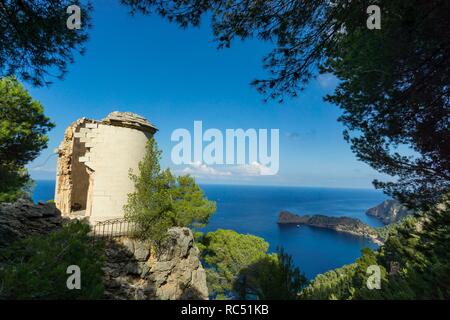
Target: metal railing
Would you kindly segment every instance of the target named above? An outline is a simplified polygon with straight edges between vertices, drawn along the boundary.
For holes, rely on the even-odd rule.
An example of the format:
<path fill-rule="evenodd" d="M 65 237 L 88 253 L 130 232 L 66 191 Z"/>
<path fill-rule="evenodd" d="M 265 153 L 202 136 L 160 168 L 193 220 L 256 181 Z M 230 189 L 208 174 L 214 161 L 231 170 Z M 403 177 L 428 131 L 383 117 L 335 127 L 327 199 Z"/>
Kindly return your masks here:
<path fill-rule="evenodd" d="M 134 223 L 131 222 L 124 218 L 118 218 L 97 222 L 92 228 L 91 234 L 94 239 L 101 239 L 105 240 L 112 239 L 118 237 L 124 236 L 126 237 L 130 236 L 133 230 Z"/>

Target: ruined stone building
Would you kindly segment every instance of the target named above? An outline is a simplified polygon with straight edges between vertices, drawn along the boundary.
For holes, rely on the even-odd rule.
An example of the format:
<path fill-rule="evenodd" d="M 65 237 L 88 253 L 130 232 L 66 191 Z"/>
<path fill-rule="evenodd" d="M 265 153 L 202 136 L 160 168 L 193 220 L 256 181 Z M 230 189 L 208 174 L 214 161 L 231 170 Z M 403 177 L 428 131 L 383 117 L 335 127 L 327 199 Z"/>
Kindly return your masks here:
<path fill-rule="evenodd" d="M 123 217 L 123 207 L 127 200 L 127 194 L 133 191 L 134 186 L 129 177 L 129 169 L 138 174 L 138 164 L 145 154 L 145 148 L 147 140 L 158 130 L 149 121 L 138 115 L 127 112 L 112 112 L 104 119 L 100 121 L 83 118 L 77 120 L 66 129 L 64 138 L 57 150 L 58 156 L 55 197 L 56 205 L 63 215 L 75 217 L 86 217 L 91 224 L 110 219 Z"/>

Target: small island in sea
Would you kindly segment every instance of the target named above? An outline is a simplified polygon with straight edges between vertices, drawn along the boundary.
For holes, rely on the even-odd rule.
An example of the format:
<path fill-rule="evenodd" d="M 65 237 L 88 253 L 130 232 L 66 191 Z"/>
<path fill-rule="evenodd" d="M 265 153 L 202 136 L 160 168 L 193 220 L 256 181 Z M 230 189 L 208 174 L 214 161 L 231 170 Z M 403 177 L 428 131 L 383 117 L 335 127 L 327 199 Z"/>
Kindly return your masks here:
<path fill-rule="evenodd" d="M 316 214 L 318 215 L 298 215 L 288 211 L 280 211 L 277 223 L 280 224 L 287 224 L 306 225 L 319 228 L 330 229 L 335 231 L 348 233 L 353 235 L 360 236 L 367 238 L 379 245 L 383 244 L 383 240 L 376 229 L 364 223 L 359 219 L 347 217 L 335 217 Z"/>

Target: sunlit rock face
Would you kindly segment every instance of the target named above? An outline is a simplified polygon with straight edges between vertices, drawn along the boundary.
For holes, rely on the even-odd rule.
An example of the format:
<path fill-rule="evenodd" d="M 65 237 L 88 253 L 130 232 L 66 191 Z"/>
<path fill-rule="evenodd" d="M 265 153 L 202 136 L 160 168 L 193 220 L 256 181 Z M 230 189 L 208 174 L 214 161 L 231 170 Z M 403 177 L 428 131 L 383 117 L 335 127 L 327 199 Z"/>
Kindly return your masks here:
<path fill-rule="evenodd" d="M 148 244 L 139 240 L 124 237 L 115 239 L 107 244 L 106 254 L 107 260 L 104 270 L 105 274 L 105 298 L 109 299 L 164 300 L 177 300 L 181 299 L 194 300 L 208 299 L 208 291 L 206 281 L 206 274 L 199 259 L 199 250 L 194 244 L 194 239 L 190 228 L 169 228 L 168 237 L 158 252 Z"/>
<path fill-rule="evenodd" d="M 408 215 L 413 214 L 413 211 L 409 210 L 405 207 L 400 204 L 397 200 L 386 200 L 380 204 L 375 207 L 371 208 L 366 211 L 366 215 L 373 216 L 379 219 L 385 224 L 390 224 L 398 221 Z"/>

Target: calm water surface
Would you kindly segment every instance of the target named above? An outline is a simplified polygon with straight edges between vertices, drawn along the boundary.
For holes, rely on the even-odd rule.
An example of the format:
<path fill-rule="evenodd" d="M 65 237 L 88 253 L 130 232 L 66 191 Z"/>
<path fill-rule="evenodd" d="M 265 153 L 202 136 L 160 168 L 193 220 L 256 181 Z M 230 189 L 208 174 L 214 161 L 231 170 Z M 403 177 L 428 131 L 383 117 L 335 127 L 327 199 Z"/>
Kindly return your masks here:
<path fill-rule="evenodd" d="M 279 211 L 287 210 L 300 214 L 323 214 L 333 216 L 347 216 L 357 218 L 372 226 L 381 226 L 381 222 L 363 214 L 367 209 L 376 205 L 385 200 L 386 196 L 377 191 L 362 189 L 342 189 L 320 188 L 292 187 L 211 185 L 201 185 L 208 198 L 217 202 L 217 210 L 207 226 L 201 231 L 213 231 L 219 229 L 232 229 L 238 232 L 253 234 L 264 238 L 270 245 L 271 252 L 279 245 L 282 245 L 288 253 L 292 255 L 295 262 L 309 278 L 326 271 L 353 262 L 360 254 L 360 250 L 365 247 L 376 248 L 374 244 L 368 240 L 342 233 L 303 226 L 299 228 L 295 226 L 280 226 L 276 223 Z M 37 181 L 33 197 L 35 201 L 53 199 L 55 181 Z"/>

